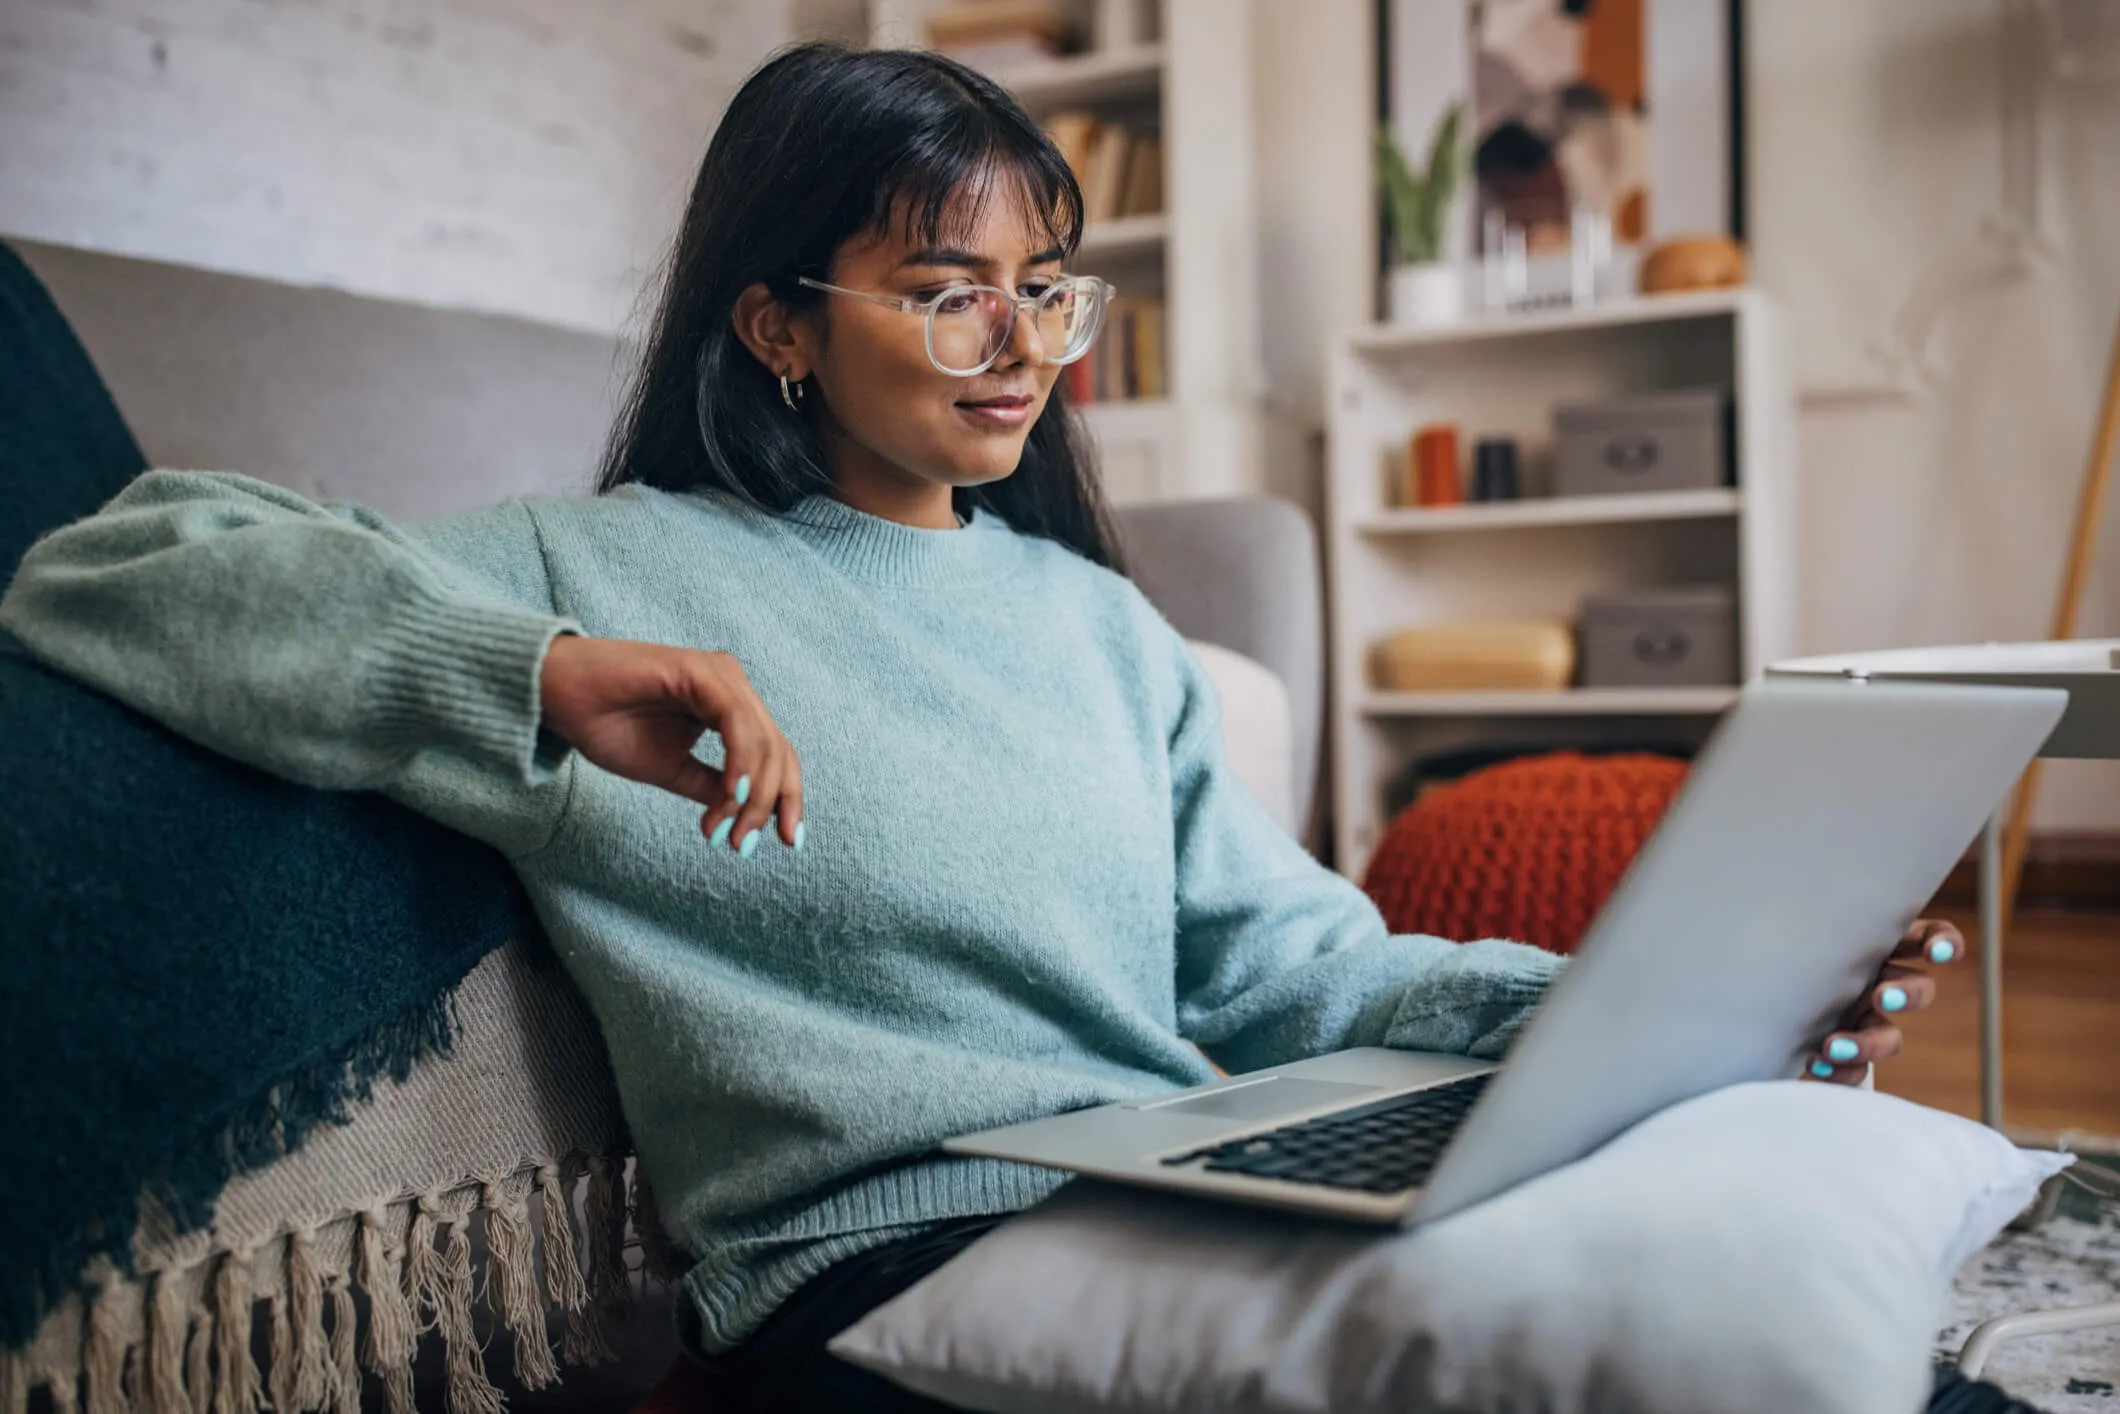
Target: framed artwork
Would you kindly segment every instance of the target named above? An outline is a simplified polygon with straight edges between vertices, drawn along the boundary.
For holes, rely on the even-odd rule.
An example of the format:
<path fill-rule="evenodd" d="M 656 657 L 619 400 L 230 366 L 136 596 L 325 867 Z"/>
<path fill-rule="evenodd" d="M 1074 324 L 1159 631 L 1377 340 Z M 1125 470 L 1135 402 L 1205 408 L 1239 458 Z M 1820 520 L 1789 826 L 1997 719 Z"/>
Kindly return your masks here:
<path fill-rule="evenodd" d="M 1450 223 L 1446 255 L 1476 258 L 1489 212 L 1522 229 L 1533 257 L 1567 245 L 1572 211 L 1581 207 L 1609 218 L 1614 245 L 1623 251 L 1678 234 L 1743 234 L 1741 0 L 1378 0 L 1381 119 L 1406 152 L 1424 153 L 1444 112 L 1464 102 L 1472 173 Z"/>

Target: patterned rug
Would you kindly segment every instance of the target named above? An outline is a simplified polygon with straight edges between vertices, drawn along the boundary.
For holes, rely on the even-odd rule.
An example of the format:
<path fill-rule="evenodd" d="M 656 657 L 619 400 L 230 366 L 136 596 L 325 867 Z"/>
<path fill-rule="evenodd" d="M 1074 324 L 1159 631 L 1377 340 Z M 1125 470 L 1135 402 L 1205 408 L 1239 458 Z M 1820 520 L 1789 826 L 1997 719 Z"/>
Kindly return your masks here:
<path fill-rule="evenodd" d="M 1938 1338 L 1939 1359 L 1952 1359 L 1973 1327 L 1992 1317 L 2037 1309 L 2087 1305 L 2120 1300 L 2120 1206 L 2066 1184 L 2058 1214 L 2029 1232 L 2009 1232 L 1967 1262 L 1958 1275 L 1946 1326 Z M 2120 1414 L 2120 1325 L 2072 1334 L 2032 1337 L 1999 1345 L 1982 1376 L 2048 1414 Z M 2111 1172 L 2120 1172 L 2120 1158 L 2101 1157 L 2092 1161 Z"/>

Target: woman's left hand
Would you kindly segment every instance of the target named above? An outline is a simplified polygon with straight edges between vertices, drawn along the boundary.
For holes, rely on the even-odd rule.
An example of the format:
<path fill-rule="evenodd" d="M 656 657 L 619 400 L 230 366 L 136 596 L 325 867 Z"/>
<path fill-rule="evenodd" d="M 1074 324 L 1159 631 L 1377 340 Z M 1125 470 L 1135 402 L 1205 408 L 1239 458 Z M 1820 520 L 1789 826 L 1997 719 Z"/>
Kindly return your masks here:
<path fill-rule="evenodd" d="M 1929 1006 L 1935 996 L 1934 980 L 1903 961 L 1917 959 L 1944 965 L 1965 953 L 1965 940 L 1954 924 L 1935 920 L 1917 920 L 1907 931 L 1870 986 L 1843 1017 L 1841 1027 L 1826 1038 L 1806 1067 L 1808 1077 L 1839 1084 L 1860 1084 L 1869 1064 L 1898 1054 L 1904 1040 L 1896 1019 Z"/>

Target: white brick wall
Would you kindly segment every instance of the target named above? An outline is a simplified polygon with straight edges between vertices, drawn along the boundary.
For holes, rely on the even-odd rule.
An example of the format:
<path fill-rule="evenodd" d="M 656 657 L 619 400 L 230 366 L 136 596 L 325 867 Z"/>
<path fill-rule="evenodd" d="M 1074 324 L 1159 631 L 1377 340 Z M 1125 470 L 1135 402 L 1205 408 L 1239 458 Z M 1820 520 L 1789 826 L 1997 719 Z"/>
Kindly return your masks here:
<path fill-rule="evenodd" d="M 791 30 L 788 0 L 18 0 L 0 2 L 0 233 L 393 299 L 515 315 L 605 333 L 620 328 L 671 227 L 708 136 L 735 85 Z"/>

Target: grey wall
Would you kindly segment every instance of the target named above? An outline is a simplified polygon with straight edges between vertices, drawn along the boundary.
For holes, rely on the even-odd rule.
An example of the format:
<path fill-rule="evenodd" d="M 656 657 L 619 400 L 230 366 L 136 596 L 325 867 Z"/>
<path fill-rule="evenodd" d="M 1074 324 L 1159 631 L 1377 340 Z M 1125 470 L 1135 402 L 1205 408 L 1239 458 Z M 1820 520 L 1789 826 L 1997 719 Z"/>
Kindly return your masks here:
<path fill-rule="evenodd" d="M 4 0 L 0 23 L 0 233 L 447 308 L 472 308 L 608 333 L 620 329 L 671 231 L 709 136 L 736 85 L 789 34 L 789 0 L 395 0 L 301 0 Z"/>
<path fill-rule="evenodd" d="M 321 499 L 355 500 L 402 518 L 496 502 L 517 492 L 582 490 L 590 483 L 625 368 L 616 340 L 508 318 L 404 304 L 30 242 L 14 242 L 76 328 L 150 458 L 156 465 L 246 472 Z"/>

